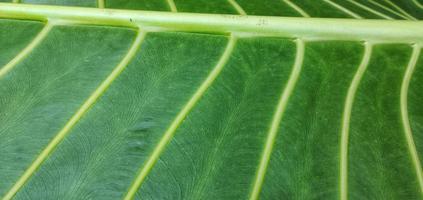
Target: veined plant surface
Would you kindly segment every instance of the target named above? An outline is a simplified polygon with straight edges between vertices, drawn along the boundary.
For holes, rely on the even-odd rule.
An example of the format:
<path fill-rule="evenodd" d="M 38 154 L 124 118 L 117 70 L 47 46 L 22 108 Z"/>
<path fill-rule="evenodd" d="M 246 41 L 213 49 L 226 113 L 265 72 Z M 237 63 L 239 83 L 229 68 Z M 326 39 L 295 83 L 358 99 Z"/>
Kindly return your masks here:
<path fill-rule="evenodd" d="M 30 0 L 10 1 L 0 0 L 0 22 L 0 196 L 4 199 L 306 199 L 423 199 L 422 155 L 423 151 L 423 26 L 423 8 L 421 0 L 119 0 Z"/>

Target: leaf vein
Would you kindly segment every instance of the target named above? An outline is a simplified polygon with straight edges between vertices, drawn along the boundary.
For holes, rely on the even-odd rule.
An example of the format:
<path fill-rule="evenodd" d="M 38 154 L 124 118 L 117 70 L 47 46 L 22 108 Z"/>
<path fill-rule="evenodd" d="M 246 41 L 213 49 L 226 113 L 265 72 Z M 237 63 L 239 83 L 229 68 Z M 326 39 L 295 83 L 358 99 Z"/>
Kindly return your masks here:
<path fill-rule="evenodd" d="M 55 136 L 36 158 L 12 187 L 6 194 L 3 198 L 3 200 L 10 200 L 16 194 L 48 157 L 68 134 L 73 127 L 82 117 L 92 105 L 96 103 L 97 99 L 105 92 L 112 83 L 126 67 L 133 57 L 137 51 L 146 34 L 145 32 L 141 32 L 139 31 L 133 43 L 125 56 L 112 72 L 109 75 L 81 106 L 78 110 L 69 120 L 65 125 Z"/>
<path fill-rule="evenodd" d="M 374 14 L 385 19 L 392 20 L 394 19 L 390 17 L 373 9 L 358 2 L 353 0 L 346 0 L 349 2 L 357 6 L 358 7 L 362 8 L 362 9 Z"/>
<path fill-rule="evenodd" d="M 410 153 L 417 177 L 420 188 L 421 193 L 423 194 L 423 174 L 421 165 L 413 138 L 413 134 L 411 128 L 409 120 L 408 112 L 407 101 L 408 90 L 411 78 L 415 69 L 418 58 L 421 50 L 421 46 L 416 44 L 413 48 L 412 56 L 411 57 L 405 74 L 403 80 L 401 87 L 401 95 L 400 99 L 401 113 L 401 117 L 408 148 Z"/>
<path fill-rule="evenodd" d="M 419 2 L 417 1 L 419 0 L 412 0 L 415 5 L 421 9 L 423 9 L 423 5 Z"/>
<path fill-rule="evenodd" d="M 389 0 L 385 0 L 385 2 L 386 2 L 396 9 L 400 12 L 409 17 L 410 18 L 414 19 L 412 20 L 418 20 L 411 15 L 405 11 L 400 7 L 393 2 Z"/>
<path fill-rule="evenodd" d="M 173 137 L 176 131 L 182 122 L 189 113 L 218 76 L 226 64 L 235 46 L 237 39 L 233 36 L 231 36 L 229 41 L 223 54 L 216 65 L 201 85 L 186 104 L 183 108 L 177 115 L 163 135 L 162 137 L 145 163 L 140 169 L 132 183 L 129 188 L 127 193 L 124 198 L 126 200 L 131 200 L 135 195 L 138 189 L 141 185 L 157 161 L 169 142 Z"/>
<path fill-rule="evenodd" d="M 98 8 L 105 8 L 105 0 L 97 0 L 97 4 Z"/>
<path fill-rule="evenodd" d="M 283 2 L 287 4 L 289 6 L 295 10 L 304 17 L 305 17 L 309 18 L 310 16 L 309 14 L 305 12 L 302 8 L 297 5 L 289 0 L 283 0 Z"/>
<path fill-rule="evenodd" d="M 354 12 L 334 2 L 330 0 L 324 0 L 324 2 L 325 2 L 336 8 L 345 13 L 353 17 L 354 18 L 358 19 L 362 19 L 364 18 Z"/>
<path fill-rule="evenodd" d="M 235 1 L 237 0 L 227 0 L 236 10 L 240 15 L 247 15 L 247 14 L 243 8 Z"/>
<path fill-rule="evenodd" d="M 53 27 L 55 25 L 51 24 L 53 23 L 47 22 L 44 26 L 42 30 L 38 33 L 30 43 L 21 51 L 10 61 L 4 66 L 0 69 L 0 78 L 10 71 L 12 69 L 27 56 L 40 44 L 48 34 Z"/>
<path fill-rule="evenodd" d="M 366 70 L 370 60 L 372 49 L 372 44 L 367 42 L 365 44 L 365 51 L 361 62 L 356 73 L 355 74 L 353 79 L 348 90 L 347 97 L 346 97 L 344 109 L 342 119 L 340 153 L 340 200 L 347 200 L 348 190 L 347 185 L 348 185 L 347 181 L 348 171 L 348 151 L 349 129 L 350 121 L 353 103 L 354 103 L 355 94 L 357 90 L 362 77 Z"/>
<path fill-rule="evenodd" d="M 392 9 L 387 7 L 387 6 L 382 5 L 382 4 L 377 2 L 373 0 L 369 0 L 370 3 L 375 5 L 379 7 L 396 15 L 403 18 L 403 19 L 410 20 L 416 20 L 416 19 L 410 16 L 406 16 Z"/>
<path fill-rule="evenodd" d="M 388 43 L 413 43 L 423 41 L 423 29 L 422 22 L 418 21 L 410 21 L 406 23 L 398 20 L 366 20 L 290 17 L 273 17 L 259 16 L 237 17 L 229 15 L 185 13 L 160 12 L 152 11 L 135 11 L 112 9 L 83 8 L 60 6 L 30 5 L 4 3 L 0 3 L 0 18 L 30 19 L 43 21 L 47 19 L 62 20 L 69 24 L 113 25 L 117 26 L 134 27 L 138 25 L 144 25 L 152 30 L 200 32 L 227 33 L 252 33 L 256 36 L 267 36 L 286 37 L 319 40 L 337 40 L 368 41 Z"/>
<path fill-rule="evenodd" d="M 177 8 L 175 3 L 174 0 L 167 0 L 167 2 L 170 8 L 171 12 L 177 12 Z"/>
<path fill-rule="evenodd" d="M 273 148 L 277 135 L 279 127 L 281 121 L 290 97 L 294 89 L 302 68 L 304 57 L 304 47 L 305 45 L 303 40 L 297 39 L 296 41 L 297 45 L 297 49 L 295 61 L 288 81 L 286 87 L 284 88 L 275 111 L 270 127 L 263 151 L 258 169 L 256 173 L 256 177 L 254 181 L 253 188 L 250 195 L 250 200 L 255 200 L 259 199 L 259 197 L 266 173 L 268 164 L 270 159 Z"/>

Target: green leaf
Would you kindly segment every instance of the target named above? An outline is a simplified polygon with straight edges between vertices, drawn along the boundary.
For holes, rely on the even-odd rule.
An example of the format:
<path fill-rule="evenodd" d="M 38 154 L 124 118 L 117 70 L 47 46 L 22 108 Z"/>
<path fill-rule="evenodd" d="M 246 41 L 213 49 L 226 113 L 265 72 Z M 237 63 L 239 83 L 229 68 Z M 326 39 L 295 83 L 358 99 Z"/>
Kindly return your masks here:
<path fill-rule="evenodd" d="M 282 199 L 423 199 L 423 177 L 421 163 L 423 152 L 423 58 L 421 51 L 423 40 L 422 3 L 418 0 L 403 1 L 383 0 L 290 0 L 216 0 L 212 1 L 198 0 L 85 0 L 23 0 L 0 4 L 0 196 L 6 199 Z"/>

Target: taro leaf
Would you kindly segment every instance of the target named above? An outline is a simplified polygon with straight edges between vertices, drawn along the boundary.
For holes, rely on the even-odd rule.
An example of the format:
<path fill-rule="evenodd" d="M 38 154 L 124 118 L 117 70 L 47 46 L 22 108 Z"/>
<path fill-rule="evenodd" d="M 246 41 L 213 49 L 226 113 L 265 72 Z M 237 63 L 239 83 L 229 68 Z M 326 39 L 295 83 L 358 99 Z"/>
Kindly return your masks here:
<path fill-rule="evenodd" d="M 421 163 L 423 151 L 423 56 L 420 52 L 423 44 L 423 8 L 421 0 L 320 0 L 105 0 L 22 0 L 0 4 L 0 196 L 6 199 L 295 199 L 423 199 L 423 179 Z"/>

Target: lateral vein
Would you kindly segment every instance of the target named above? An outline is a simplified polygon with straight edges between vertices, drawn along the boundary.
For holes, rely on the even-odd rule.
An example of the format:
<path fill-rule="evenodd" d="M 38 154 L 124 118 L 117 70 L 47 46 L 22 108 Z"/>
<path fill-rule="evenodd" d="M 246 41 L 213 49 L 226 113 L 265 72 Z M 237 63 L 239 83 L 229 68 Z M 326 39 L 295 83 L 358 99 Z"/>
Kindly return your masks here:
<path fill-rule="evenodd" d="M 55 25 L 51 24 L 53 23 L 47 22 L 44 26 L 43 28 L 25 48 L 21 51 L 10 61 L 4 66 L 0 69 L 0 78 L 10 71 L 12 69 L 26 57 L 29 53 L 33 51 L 34 48 L 40 44 L 48 34 L 53 27 Z"/>
<path fill-rule="evenodd" d="M 69 132 L 73 127 L 82 117 L 87 111 L 97 100 L 108 88 L 112 83 L 126 67 L 132 59 L 137 51 L 146 34 L 147 33 L 139 31 L 133 43 L 127 53 L 121 61 L 109 75 L 81 106 L 78 110 L 69 120 L 65 125 L 56 135 L 36 158 L 13 186 L 6 194 L 3 198 L 3 200 L 11 200 L 18 191 L 29 179 L 39 167 L 46 159 L 55 149 L 60 142 L 66 137 Z"/>
<path fill-rule="evenodd" d="M 177 8 L 175 3 L 174 0 L 167 0 L 167 2 L 170 8 L 171 12 L 177 12 Z"/>
<path fill-rule="evenodd" d="M 386 2 L 396 9 L 400 12 L 412 19 L 414 20 L 418 20 L 417 19 L 405 11 L 400 7 L 393 2 L 389 0 L 385 0 L 385 2 Z"/>
<path fill-rule="evenodd" d="M 131 185 L 130 186 L 127 193 L 124 198 L 126 200 L 130 200 L 132 199 L 150 171 L 167 145 L 173 137 L 176 131 L 182 122 L 196 104 L 218 76 L 228 61 L 236 43 L 237 37 L 231 36 L 229 41 L 223 54 L 216 65 L 205 80 L 197 90 L 172 122 L 168 128 L 165 132 L 162 137 L 145 163 L 140 169 Z"/>
<path fill-rule="evenodd" d="M 243 8 L 235 1 L 237 0 L 227 0 L 236 10 L 240 15 L 247 15 L 247 14 Z"/>
<path fill-rule="evenodd" d="M 370 60 L 372 49 L 372 44 L 365 42 L 365 49 L 363 57 L 358 69 L 355 74 L 348 91 L 343 113 L 341 133 L 340 168 L 340 200 L 346 200 L 348 199 L 347 195 L 348 191 L 347 185 L 348 167 L 348 151 L 349 129 L 350 121 L 353 103 L 354 103 L 355 94 L 357 90 L 362 77 L 366 70 Z"/>
<path fill-rule="evenodd" d="M 415 20 L 417 19 L 407 16 L 406 16 L 384 5 L 373 0 L 369 0 L 370 3 L 375 5 L 379 7 L 396 15 L 403 18 L 403 19 L 410 20 Z"/>
<path fill-rule="evenodd" d="M 346 8 L 330 0 L 325 0 L 323 1 L 329 4 L 335 8 L 353 17 L 354 18 L 359 19 L 363 19 L 363 17 L 361 17 L 361 16 Z"/>
<path fill-rule="evenodd" d="M 346 0 L 349 2 L 365 10 L 378 16 L 386 19 L 392 20 L 394 19 L 390 17 L 373 9 L 358 2 L 353 0 Z"/>
<path fill-rule="evenodd" d="M 283 2 L 287 4 L 289 6 L 295 10 L 304 17 L 305 17 L 309 18 L 310 16 L 309 14 L 305 12 L 302 8 L 297 5 L 289 0 L 283 0 Z"/>
<path fill-rule="evenodd" d="M 268 165 L 277 135 L 279 126 L 286 108 L 288 102 L 300 74 L 304 58 L 304 47 L 305 45 L 303 40 L 297 38 L 296 43 L 297 49 L 295 61 L 288 81 L 286 86 L 283 90 L 273 117 L 268 134 L 264 148 L 254 182 L 253 189 L 250 195 L 250 200 L 255 200 L 259 199 L 259 197 L 266 173 Z"/>
<path fill-rule="evenodd" d="M 105 0 L 97 0 L 97 4 L 98 8 L 105 8 Z"/>
<path fill-rule="evenodd" d="M 420 8 L 421 9 L 423 9 L 423 5 L 419 2 L 416 0 L 412 0 L 414 4 Z"/>
<path fill-rule="evenodd" d="M 405 74 L 403 80 L 401 87 L 401 96 L 400 100 L 401 110 L 401 117 L 408 148 L 410 153 L 417 177 L 419 184 L 421 193 L 423 193 L 423 177 L 422 168 L 413 138 L 413 134 L 411 128 L 409 120 L 407 101 L 407 98 L 410 81 L 416 66 L 421 49 L 421 46 L 416 44 L 413 48 L 412 56 L 411 57 Z"/>

